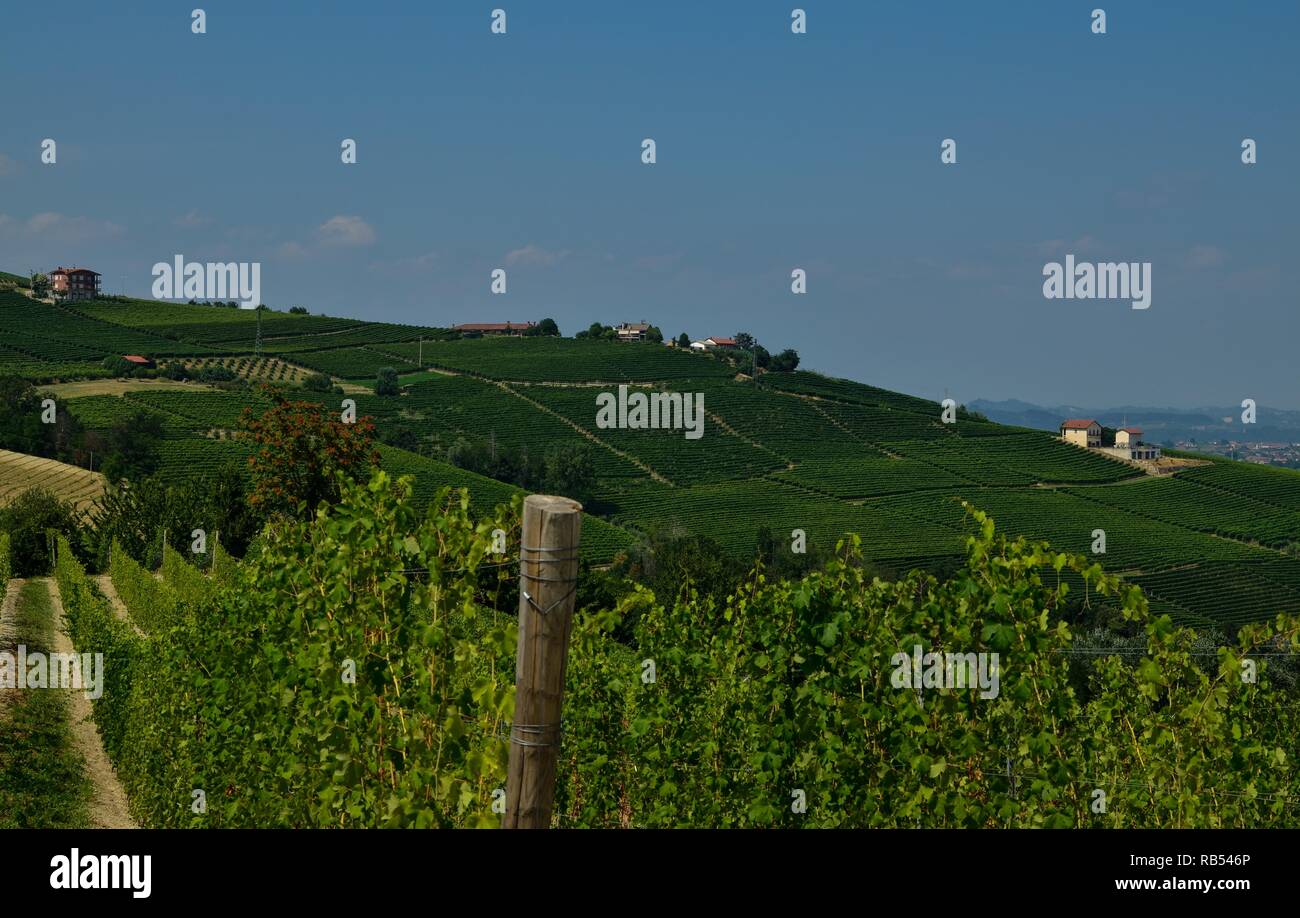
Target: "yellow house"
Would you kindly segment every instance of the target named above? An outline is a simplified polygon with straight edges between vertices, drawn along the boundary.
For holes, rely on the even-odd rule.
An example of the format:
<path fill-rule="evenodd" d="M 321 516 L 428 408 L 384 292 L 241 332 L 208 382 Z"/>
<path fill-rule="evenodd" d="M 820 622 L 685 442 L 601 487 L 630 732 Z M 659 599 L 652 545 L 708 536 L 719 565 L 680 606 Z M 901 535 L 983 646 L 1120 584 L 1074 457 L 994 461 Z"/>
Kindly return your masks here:
<path fill-rule="evenodd" d="M 1097 421 L 1090 419 L 1068 419 L 1061 423 L 1060 434 L 1064 441 L 1086 448 L 1097 448 L 1101 446 L 1102 428 Z"/>
<path fill-rule="evenodd" d="M 1137 446 L 1141 441 L 1141 437 L 1143 433 L 1142 429 L 1137 427 L 1125 427 L 1117 430 L 1115 437 L 1115 444 L 1117 447 L 1124 446 Z"/>

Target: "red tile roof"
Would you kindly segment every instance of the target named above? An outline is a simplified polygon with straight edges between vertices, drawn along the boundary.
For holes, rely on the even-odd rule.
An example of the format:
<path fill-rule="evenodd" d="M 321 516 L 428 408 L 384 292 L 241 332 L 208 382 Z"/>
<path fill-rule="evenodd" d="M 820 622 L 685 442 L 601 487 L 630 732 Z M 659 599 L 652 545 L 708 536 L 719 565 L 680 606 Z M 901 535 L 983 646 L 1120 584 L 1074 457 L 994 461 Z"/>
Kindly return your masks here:
<path fill-rule="evenodd" d="M 708 340 L 719 346 L 735 346 L 736 342 L 734 338 L 714 337 L 710 337 Z"/>
<path fill-rule="evenodd" d="M 1138 427 L 1125 427 L 1120 429 L 1130 434 L 1134 434 L 1139 435 L 1143 433 L 1142 429 Z"/>
<path fill-rule="evenodd" d="M 129 362 L 146 364 L 151 362 L 148 358 L 138 355 L 123 355 L 123 359 Z"/>
<path fill-rule="evenodd" d="M 1061 429 L 1086 429 L 1098 423 L 1092 419 L 1067 419 L 1061 423 Z"/>

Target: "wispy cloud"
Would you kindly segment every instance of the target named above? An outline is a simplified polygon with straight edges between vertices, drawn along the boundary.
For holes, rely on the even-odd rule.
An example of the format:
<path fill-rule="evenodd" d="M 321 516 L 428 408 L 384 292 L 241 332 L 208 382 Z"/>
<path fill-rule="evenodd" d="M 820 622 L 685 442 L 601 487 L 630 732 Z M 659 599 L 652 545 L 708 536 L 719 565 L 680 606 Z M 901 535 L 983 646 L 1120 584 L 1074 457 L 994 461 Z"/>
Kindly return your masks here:
<path fill-rule="evenodd" d="M 189 212 L 174 219 L 172 223 L 176 226 L 184 228 L 196 228 L 208 225 L 212 222 L 212 219 L 199 213 L 196 209 L 191 209 Z"/>
<path fill-rule="evenodd" d="M 375 242 L 376 236 L 374 229 L 361 217 L 353 215 L 337 215 L 324 222 L 316 231 L 317 238 L 323 246 L 353 247 L 369 245 Z"/>
<path fill-rule="evenodd" d="M 84 216 L 72 216 L 54 212 L 42 212 L 33 215 L 25 221 L 12 218 L 6 215 L 0 215 L 0 231 L 6 238 L 39 240 L 60 243 L 71 243 L 119 237 L 125 233 L 125 227 L 110 221 L 96 219 Z"/>
<path fill-rule="evenodd" d="M 529 243 L 523 247 L 508 252 L 505 257 L 505 262 L 508 266 L 521 267 L 547 267 L 552 266 L 572 254 L 568 250 L 558 251 L 548 250 L 533 243 Z"/>

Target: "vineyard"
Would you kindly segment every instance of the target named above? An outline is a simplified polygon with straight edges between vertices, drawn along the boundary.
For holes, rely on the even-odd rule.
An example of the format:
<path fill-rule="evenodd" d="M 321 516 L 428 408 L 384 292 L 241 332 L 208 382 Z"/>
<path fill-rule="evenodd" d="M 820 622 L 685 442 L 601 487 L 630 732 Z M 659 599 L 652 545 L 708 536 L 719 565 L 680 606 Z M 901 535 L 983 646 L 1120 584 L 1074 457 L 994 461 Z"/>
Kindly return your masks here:
<path fill-rule="evenodd" d="M 528 382 L 637 382 L 686 379 L 695 377 L 728 378 L 736 372 L 723 364 L 706 357 L 646 343 L 622 343 L 571 339 L 523 338 L 485 338 L 476 340 L 425 342 L 422 349 L 424 365 L 462 372 L 498 380 Z M 417 364 L 420 348 L 415 342 L 398 345 L 376 345 L 375 349 Z"/>
<path fill-rule="evenodd" d="M 207 367 L 222 367 L 230 370 L 241 378 L 256 382 L 296 384 L 301 382 L 308 374 L 303 368 L 274 357 L 240 356 L 242 357 L 220 357 L 198 358 L 183 361 L 183 365 L 189 370 L 197 372 Z"/>
<path fill-rule="evenodd" d="M 828 551 L 845 531 L 861 534 L 864 556 L 895 571 L 914 565 L 933 571 L 949 571 L 969 533 L 960 500 L 990 511 L 1008 533 L 1043 539 L 1071 552 L 1090 553 L 1095 529 L 1106 532 L 1105 568 L 1150 586 L 1151 603 L 1183 622 L 1255 621 L 1286 608 L 1300 587 L 1300 474 L 1222 461 L 1181 470 L 1171 476 L 1149 479 L 1131 465 L 1062 443 L 1050 434 L 993 424 L 964 416 L 945 425 L 937 402 L 809 372 L 765 373 L 755 382 L 712 357 L 655 345 L 558 338 L 453 339 L 442 329 L 268 311 L 262 313 L 262 356 L 255 356 L 256 316 L 249 310 L 109 298 L 56 308 L 0 290 L 0 369 L 38 380 L 95 379 L 105 353 L 174 354 L 193 369 L 222 365 L 250 383 L 267 383 L 336 412 L 347 397 L 376 422 L 381 437 L 411 448 L 383 447 L 385 467 L 415 476 L 413 500 L 424 506 L 445 485 L 470 487 L 479 514 L 510 498 L 517 489 L 432 459 L 461 440 L 539 457 L 553 444 L 588 444 L 596 477 L 583 557 L 604 564 L 644 533 L 670 524 L 706 536 L 741 561 L 750 557 L 764 528 L 781 541 L 800 528 L 816 548 Z M 272 403 L 258 388 L 165 387 L 150 379 L 55 386 L 69 411 L 91 430 L 106 431 L 143 408 L 162 418 L 161 477 L 182 482 L 246 460 L 251 447 L 233 435 L 246 408 L 259 415 Z M 684 430 L 603 429 L 596 426 L 596 396 L 622 383 L 642 392 L 703 393 L 706 414 L 702 439 L 686 439 Z M 313 370 L 350 382 L 346 395 L 309 392 L 298 385 Z M 382 367 L 398 370 L 401 395 L 371 394 Z M 1211 571 L 1232 589 L 1203 587 Z"/>
<path fill-rule="evenodd" d="M 157 356 L 210 354 L 212 349 L 201 344 L 179 342 L 143 329 L 130 328 L 94 318 L 69 307 L 53 306 L 33 300 L 13 292 L 0 290 L 0 332 L 6 341 L 15 340 L 19 350 L 25 341 L 30 348 L 33 338 L 44 342 L 43 347 L 67 349 L 68 353 L 89 353 L 98 361 L 109 355 L 142 354 Z"/>
<path fill-rule="evenodd" d="M 1300 648 L 1300 618 L 1244 629 L 1219 660 L 1192 653 L 1198 635 L 1150 618 L 1143 592 L 1098 572 L 1090 558 L 1007 540 L 988 517 L 967 516 L 963 566 L 944 581 L 917 572 L 895 582 L 867 577 L 852 539 L 822 568 L 795 582 L 754 580 L 726 603 L 687 596 L 668 604 L 641 589 L 616 606 L 578 613 L 570 640 L 553 825 L 575 827 L 991 827 L 1290 826 L 1299 719 L 1289 691 L 1263 658 L 1259 681 L 1212 679 L 1265 649 Z M 57 547 L 57 581 L 75 646 L 103 648 L 107 683 L 93 715 L 140 825 L 164 827 L 492 826 L 500 821 L 492 803 L 505 778 L 508 727 L 513 717 L 515 622 L 486 601 L 482 585 L 514 576 L 493 569 L 489 532 L 500 527 L 518 548 L 517 503 L 475 521 L 456 492 L 434 496 L 442 512 L 425 517 L 383 473 L 368 485 L 349 485 L 341 502 L 310 521 L 279 528 L 219 582 L 207 580 L 175 554 L 164 560 L 161 580 L 123 563 L 113 579 L 132 619 L 152 625 L 139 636 L 98 597 L 65 539 Z M 1076 582 L 1138 624 L 1146 639 L 1137 661 L 1112 654 L 1071 660 L 1076 635 L 1048 617 Z M 900 689 L 889 675 L 899 646 L 951 647 L 1001 654 L 998 689 Z M 355 681 L 341 676 L 355 659 L 384 663 Z M 612 640 L 612 628 L 629 615 L 635 622 L 629 644 Z M 192 787 L 215 789 L 201 814 L 189 806 Z M 1089 806 L 1095 787 L 1107 791 L 1105 810 Z M 801 790 L 808 807 L 790 807 L 791 787 Z M 656 663 L 657 679 L 643 680 L 644 659 Z M 382 756 L 380 743 L 402 748 L 402 756 Z M 1212 701 L 1219 717 L 1194 717 Z M 1055 569 L 1057 586 L 1037 573 Z"/>
<path fill-rule="evenodd" d="M 30 488 L 42 488 L 50 491 L 62 500 L 72 503 L 77 511 L 86 512 L 104 490 L 104 481 L 98 473 L 53 460 L 0 449 L 0 507 Z"/>

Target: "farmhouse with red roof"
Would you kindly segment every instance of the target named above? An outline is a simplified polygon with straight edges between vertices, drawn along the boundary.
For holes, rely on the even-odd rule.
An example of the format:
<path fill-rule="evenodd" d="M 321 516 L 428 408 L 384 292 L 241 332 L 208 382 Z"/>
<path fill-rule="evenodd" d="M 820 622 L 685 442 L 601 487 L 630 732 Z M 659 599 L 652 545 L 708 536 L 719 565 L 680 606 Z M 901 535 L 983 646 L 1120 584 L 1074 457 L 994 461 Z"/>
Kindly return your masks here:
<path fill-rule="evenodd" d="M 1060 436 L 1067 442 L 1087 448 L 1097 448 L 1101 446 L 1102 430 L 1101 425 L 1093 419 L 1067 419 L 1060 425 Z"/>

